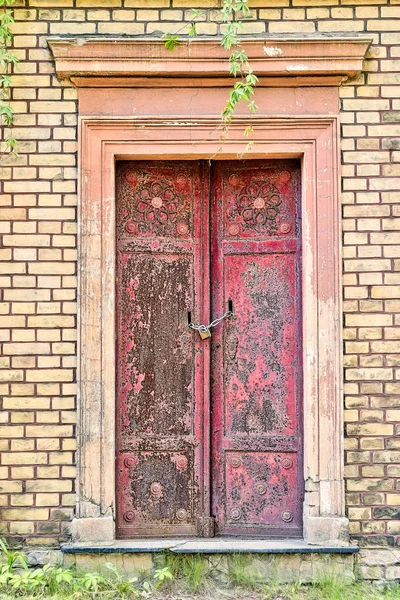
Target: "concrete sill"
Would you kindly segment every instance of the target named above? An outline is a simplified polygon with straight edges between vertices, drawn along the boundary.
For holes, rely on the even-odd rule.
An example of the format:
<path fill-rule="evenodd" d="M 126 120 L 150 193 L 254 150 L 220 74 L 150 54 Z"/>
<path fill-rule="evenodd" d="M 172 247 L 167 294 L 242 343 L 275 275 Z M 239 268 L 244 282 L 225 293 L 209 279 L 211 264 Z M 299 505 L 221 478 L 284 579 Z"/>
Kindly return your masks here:
<path fill-rule="evenodd" d="M 153 553 L 167 550 L 176 553 L 203 553 L 207 554 L 226 553 L 254 553 L 277 554 L 311 553 L 326 554 L 350 554 L 359 552 L 359 547 L 355 545 L 339 546 L 322 546 L 310 545 L 301 540 L 263 540 L 251 539 L 217 538 L 203 539 L 154 539 L 120 540 L 110 543 L 99 544 L 79 543 L 67 544 L 61 547 L 61 551 L 67 554 L 75 554 L 86 553 L 99 554 L 122 553 Z"/>

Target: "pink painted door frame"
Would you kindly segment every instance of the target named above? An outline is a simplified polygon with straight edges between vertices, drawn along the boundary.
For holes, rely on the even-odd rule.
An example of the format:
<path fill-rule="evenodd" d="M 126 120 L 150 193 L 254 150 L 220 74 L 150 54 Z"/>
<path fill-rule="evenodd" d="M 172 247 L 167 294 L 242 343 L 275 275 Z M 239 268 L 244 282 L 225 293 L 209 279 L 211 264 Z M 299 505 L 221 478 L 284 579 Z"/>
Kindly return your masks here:
<path fill-rule="evenodd" d="M 245 147 L 243 132 L 248 123 L 248 114 L 240 109 L 222 145 L 217 127 L 230 83 L 225 51 L 212 40 L 182 44 L 174 56 L 161 48 L 162 40 L 72 40 L 65 39 L 50 40 L 58 75 L 71 77 L 79 89 L 80 130 L 79 135 L 79 285 L 78 452 L 77 507 L 73 530 L 74 540 L 102 542 L 115 539 L 115 485 L 114 468 L 115 446 L 115 247 L 115 160 L 207 160 L 217 153 L 221 160 L 236 159 Z M 302 182 L 301 206 L 303 271 L 302 275 L 304 438 L 304 477 L 305 491 L 303 507 L 304 539 L 311 543 L 345 543 L 348 538 L 348 524 L 344 510 L 341 334 L 341 265 L 338 139 L 338 88 L 343 80 L 360 72 L 370 38 L 331 38 L 323 39 L 248 40 L 244 44 L 260 78 L 256 100 L 260 110 L 253 120 L 254 131 L 251 158 L 296 158 L 301 160 Z M 117 51 L 125 60 L 110 61 Z"/>

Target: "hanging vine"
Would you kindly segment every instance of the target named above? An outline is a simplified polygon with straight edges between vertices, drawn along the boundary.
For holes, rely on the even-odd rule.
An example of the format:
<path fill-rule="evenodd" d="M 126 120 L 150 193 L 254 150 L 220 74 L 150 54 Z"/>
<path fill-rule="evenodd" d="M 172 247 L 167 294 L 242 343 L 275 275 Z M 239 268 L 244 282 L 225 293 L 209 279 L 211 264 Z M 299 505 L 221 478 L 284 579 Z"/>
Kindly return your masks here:
<path fill-rule="evenodd" d="M 11 26 L 14 21 L 13 12 L 10 8 L 15 2 L 15 0 L 0 0 L 0 6 L 2 10 L 0 14 L 0 65 L 1 69 L 0 76 L 0 115 L 3 131 L 5 131 L 3 142 L 3 150 L 0 155 L 7 153 L 14 153 L 16 150 L 17 142 L 12 132 L 13 120 L 13 110 L 11 104 L 11 76 L 12 66 L 18 62 L 18 58 L 14 55 L 10 49 L 13 36 L 11 30 Z"/>
<path fill-rule="evenodd" d="M 236 80 L 228 96 L 226 104 L 221 113 L 222 122 L 226 131 L 232 121 L 238 104 L 242 101 L 246 103 L 251 113 L 256 113 L 257 107 L 252 97 L 258 80 L 250 66 L 248 57 L 241 45 L 239 36 L 243 28 L 243 19 L 249 16 L 250 12 L 248 5 L 248 0 L 224 0 L 219 8 L 223 25 L 223 31 L 220 43 L 225 49 L 230 51 L 229 62 L 229 72 Z M 179 32 L 188 26 L 186 25 L 175 34 L 164 34 L 165 47 L 171 51 L 182 42 Z M 192 38 L 197 36 L 196 19 L 207 14 L 209 9 L 203 11 L 192 9 L 192 15 L 193 19 L 189 26 L 188 36 Z M 250 124 L 243 133 L 247 136 L 254 130 Z"/>

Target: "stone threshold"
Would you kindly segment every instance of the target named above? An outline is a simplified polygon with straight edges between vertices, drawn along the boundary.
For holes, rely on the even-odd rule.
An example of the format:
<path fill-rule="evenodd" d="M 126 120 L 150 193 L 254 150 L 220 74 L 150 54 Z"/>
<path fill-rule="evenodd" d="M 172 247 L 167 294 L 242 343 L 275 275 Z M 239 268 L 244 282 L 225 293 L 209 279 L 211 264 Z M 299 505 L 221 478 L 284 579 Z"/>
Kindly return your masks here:
<path fill-rule="evenodd" d="M 341 546 L 329 545 L 314 545 L 308 544 L 301 539 L 281 540 L 240 539 L 234 538 L 207 538 L 195 539 L 150 539 L 120 540 L 108 543 L 75 543 L 63 545 L 60 550 L 66 554 L 79 554 L 83 553 L 98 554 L 125 553 L 154 553 L 168 550 L 175 553 L 202 553 L 206 554 L 227 553 L 252 553 L 275 554 L 313 553 L 322 554 L 351 554 L 359 552 L 359 547 L 355 545 L 345 545 Z"/>

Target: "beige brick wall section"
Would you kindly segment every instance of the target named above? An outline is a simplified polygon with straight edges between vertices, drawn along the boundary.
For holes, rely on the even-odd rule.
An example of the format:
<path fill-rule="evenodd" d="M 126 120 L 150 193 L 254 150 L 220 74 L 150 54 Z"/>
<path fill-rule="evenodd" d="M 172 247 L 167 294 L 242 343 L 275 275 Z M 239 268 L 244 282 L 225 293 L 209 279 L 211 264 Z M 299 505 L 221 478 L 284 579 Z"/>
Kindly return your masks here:
<path fill-rule="evenodd" d="M 76 90 L 66 82 L 57 81 L 46 41 L 48 35 L 138 35 L 182 31 L 191 19 L 191 8 L 213 8 L 213 0 L 17 0 L 14 47 L 20 61 L 14 80 L 15 133 L 20 141 L 18 158 L 2 158 L 0 206 L 0 282 L 2 290 L 0 305 L 0 391 L 2 395 L 0 438 L 0 503 L 3 507 L 0 533 L 26 537 L 29 543 L 50 543 L 66 539 L 74 500 L 75 337 L 76 287 Z M 347 503 L 352 535 L 364 545 L 400 546 L 400 236 L 400 0 L 249 0 L 251 14 L 244 26 L 244 34 L 265 35 L 355 34 L 366 31 L 374 40 L 362 75 L 341 87 L 343 204 L 345 396 Z M 199 35 L 220 35 L 222 25 L 217 11 L 211 10 L 197 18 Z M 365 566 L 365 577 L 380 578 L 386 566 Z"/>

